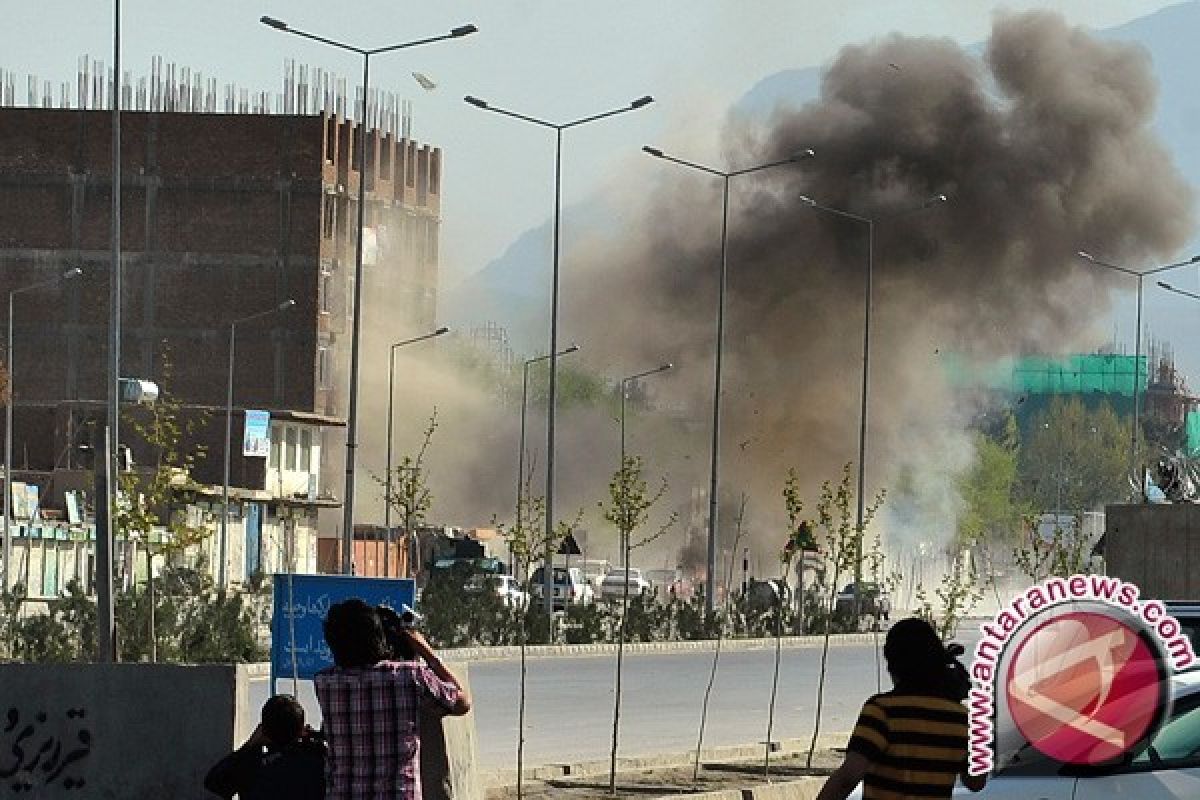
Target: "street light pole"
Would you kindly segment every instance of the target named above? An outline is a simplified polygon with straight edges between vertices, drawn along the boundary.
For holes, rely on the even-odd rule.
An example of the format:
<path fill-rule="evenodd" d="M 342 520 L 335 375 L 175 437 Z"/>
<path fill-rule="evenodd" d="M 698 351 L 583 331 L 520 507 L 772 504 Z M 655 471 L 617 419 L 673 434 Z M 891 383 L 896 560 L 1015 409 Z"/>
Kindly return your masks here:
<path fill-rule="evenodd" d="M 395 353 L 398 348 L 443 335 L 449 331 L 448 327 L 443 326 L 432 332 L 391 344 L 389 351 L 389 363 L 386 460 L 385 483 L 385 534 L 386 550 L 384 562 L 384 577 L 389 577 L 392 537 L 390 524 L 392 497 L 392 475 L 394 396 Z M 412 574 L 412 565 L 410 565 L 410 574 Z"/>
<path fill-rule="evenodd" d="M 545 611 L 548 617 L 551 639 L 553 635 L 553 554 L 555 427 L 557 388 L 558 325 L 561 211 L 561 167 L 562 135 L 565 130 L 639 109 L 654 102 L 648 94 L 625 106 L 560 124 L 547 121 L 491 105 L 484 100 L 473 96 L 465 96 L 464 101 L 475 107 L 555 131 L 556 136 L 555 157 L 555 183 L 551 307 L 549 354 L 550 367 L 547 421 L 547 461 L 545 503 L 546 507 L 545 532 L 546 544 L 544 556 L 545 564 L 543 586 Z"/>
<path fill-rule="evenodd" d="M 521 531 L 524 497 L 524 483 L 527 401 L 528 395 L 529 369 L 531 365 L 548 359 L 552 356 L 548 354 L 525 360 L 523 367 L 523 385 L 521 406 L 519 448 L 516 494 L 515 526 L 517 530 Z M 576 352 L 580 349 L 576 343 L 557 353 L 559 357 Z"/>
<path fill-rule="evenodd" d="M 11 567 L 12 551 L 11 518 L 12 479 L 13 413 L 16 396 L 14 389 L 14 336 L 13 332 L 16 295 L 52 285 L 82 275 L 82 269 L 73 268 L 54 278 L 11 290 L 8 297 L 7 345 L 6 358 L 6 378 L 7 398 L 5 416 L 3 520 L 3 579 L 0 584 L 4 592 L 10 591 L 12 584 L 12 571 Z"/>
<path fill-rule="evenodd" d="M 1194 255 L 1188 259 L 1140 271 L 1127 267 L 1103 261 L 1082 250 L 1076 253 L 1077 257 L 1100 267 L 1133 277 L 1137 279 L 1136 308 L 1135 354 L 1133 376 L 1133 416 L 1131 434 L 1130 462 L 1132 470 L 1138 473 L 1137 493 L 1140 498 L 1144 492 L 1144 476 L 1139 465 L 1138 446 L 1140 433 L 1141 355 L 1141 344 L 1144 278 L 1200 262 L 1200 255 Z"/>
<path fill-rule="evenodd" d="M 920 205 L 881 217 L 868 217 L 821 204 L 806 196 L 800 196 L 801 202 L 815 209 L 865 225 L 867 230 L 867 259 L 864 292 L 864 316 L 858 454 L 855 552 L 854 556 L 855 568 L 854 590 L 856 619 L 861 605 L 861 590 L 863 553 L 862 549 L 865 524 L 865 472 L 867 441 L 869 384 L 871 341 L 870 332 L 872 315 L 875 227 L 877 223 L 925 210 L 937 204 L 947 202 L 946 194 L 938 194 L 926 200 Z"/>
<path fill-rule="evenodd" d="M 729 186 L 731 178 L 815 157 L 814 150 L 807 149 L 788 158 L 733 171 L 722 171 L 666 154 L 658 148 L 644 146 L 642 150 L 651 156 L 717 177 L 722 179 L 722 216 L 720 244 L 721 252 L 716 322 L 717 322 L 714 361 L 712 438 L 710 448 L 710 476 L 707 544 L 705 605 L 707 613 L 711 614 L 715 608 L 718 513 L 719 464 L 724 326 L 728 268 L 728 235 Z"/>
<path fill-rule="evenodd" d="M 259 21 L 272 28 L 363 56 L 363 81 L 357 142 L 359 170 L 357 222 L 358 226 L 355 255 L 355 279 L 353 295 L 350 379 L 347 421 L 346 470 L 342 543 L 342 573 L 349 575 L 352 571 L 352 557 L 358 412 L 358 385 L 360 356 L 364 234 L 367 172 L 366 143 L 369 84 L 369 64 L 370 56 L 473 34 L 479 30 L 471 24 L 454 28 L 447 34 L 381 47 L 366 49 L 289 27 L 287 23 L 264 15 Z"/>
<path fill-rule="evenodd" d="M 234 378 L 236 325 L 248 322 L 289 309 L 296 304 L 294 300 L 288 299 L 273 308 L 230 321 L 229 327 L 227 385 L 223 470 L 222 513 L 219 546 L 218 587 L 223 590 L 228 588 L 228 533 L 230 474 Z"/>
<path fill-rule="evenodd" d="M 95 578 L 97 602 L 97 655 L 99 663 L 110 663 L 116 660 L 116 629 L 113 590 L 113 559 L 114 517 L 118 492 L 115 453 L 119 445 L 120 358 L 122 322 L 121 204 L 122 187 L 121 122 L 121 50 L 120 43 L 121 21 L 120 0 L 113 0 L 113 84 L 111 118 L 111 166 L 110 241 L 111 260 L 109 293 L 108 357 L 106 431 L 98 431 L 94 442 L 99 447 L 94 456 L 94 470 L 97 477 L 97 489 L 103 488 L 103 498 L 98 491 L 94 500 L 96 537 L 95 554 Z"/>
<path fill-rule="evenodd" d="M 624 565 L 624 578 L 622 594 L 621 632 L 618 641 L 615 681 L 613 738 L 611 752 L 609 787 L 610 793 L 615 793 L 616 768 L 621 701 L 621 686 L 623 651 L 627 627 L 631 546 L 631 530 L 626 463 L 626 411 L 628 386 L 631 382 L 672 369 L 673 363 L 665 363 L 657 367 L 623 378 L 620 383 L 621 402 L 620 417 L 620 467 L 617 475 L 620 485 L 621 509 L 620 513 L 622 558 Z"/>

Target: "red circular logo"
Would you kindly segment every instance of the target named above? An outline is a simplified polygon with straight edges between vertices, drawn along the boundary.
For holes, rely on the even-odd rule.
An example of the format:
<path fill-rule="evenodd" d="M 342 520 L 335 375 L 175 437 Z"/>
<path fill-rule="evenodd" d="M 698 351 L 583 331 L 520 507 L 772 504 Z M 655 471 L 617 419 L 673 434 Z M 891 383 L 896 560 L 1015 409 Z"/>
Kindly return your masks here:
<path fill-rule="evenodd" d="M 1164 700 L 1163 671 L 1156 650 L 1139 632 L 1113 617 L 1101 613 L 1078 611 L 1062 614 L 1037 626 L 1020 642 L 1008 669 L 1006 690 L 1011 717 L 1023 737 L 1040 752 L 1062 763 L 1098 764 L 1120 757 L 1142 739 L 1160 718 Z"/>

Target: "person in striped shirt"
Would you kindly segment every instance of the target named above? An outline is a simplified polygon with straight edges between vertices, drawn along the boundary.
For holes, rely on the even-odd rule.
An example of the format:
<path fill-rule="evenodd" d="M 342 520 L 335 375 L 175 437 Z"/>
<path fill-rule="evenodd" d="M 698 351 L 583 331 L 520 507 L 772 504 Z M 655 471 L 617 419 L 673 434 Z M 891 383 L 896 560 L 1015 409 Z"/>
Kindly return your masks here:
<path fill-rule="evenodd" d="M 895 689 L 869 698 L 863 707 L 850 740 L 844 762 L 827 780 L 816 800 L 844 800 L 860 782 L 863 786 L 863 800 L 897 800 L 950 798 L 957 778 L 973 792 L 983 789 L 985 777 L 967 775 L 968 717 L 953 680 L 948 653 L 937 634 L 926 620 L 911 618 L 897 622 L 888 632 L 883 651 Z"/>

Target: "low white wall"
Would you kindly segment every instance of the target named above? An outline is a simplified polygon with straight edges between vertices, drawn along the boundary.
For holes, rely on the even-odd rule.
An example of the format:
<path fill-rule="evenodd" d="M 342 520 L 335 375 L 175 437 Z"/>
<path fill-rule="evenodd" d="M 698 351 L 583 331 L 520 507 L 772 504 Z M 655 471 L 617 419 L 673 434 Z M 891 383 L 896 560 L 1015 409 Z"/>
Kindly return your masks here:
<path fill-rule="evenodd" d="M 107 798 L 126 800 L 198 800 L 212 798 L 201 785 L 207 769 L 249 735 L 257 719 L 257 709 L 247 710 L 246 667 L 234 665 L 185 666 L 142 664 L 8 664 L 0 664 L 0 779 L 5 787 L 26 797 L 42 799 Z"/>

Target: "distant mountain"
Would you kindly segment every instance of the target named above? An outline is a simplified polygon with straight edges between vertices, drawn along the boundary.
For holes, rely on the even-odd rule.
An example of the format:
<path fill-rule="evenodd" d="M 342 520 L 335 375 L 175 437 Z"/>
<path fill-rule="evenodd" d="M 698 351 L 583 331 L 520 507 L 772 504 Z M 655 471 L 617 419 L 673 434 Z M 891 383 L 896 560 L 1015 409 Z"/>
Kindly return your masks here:
<path fill-rule="evenodd" d="M 467 328 L 492 320 L 506 327 L 518 353 L 544 350 L 548 314 L 551 241 L 550 221 L 523 233 L 502 255 L 446 293 L 440 305 L 448 323 Z M 1196 33 L 1200 33 L 1200 2 L 1192 1 L 1172 6 L 1113 29 L 1096 31 L 1097 36 L 1140 43 L 1150 51 L 1159 85 L 1156 127 L 1166 147 L 1171 151 L 1183 175 L 1194 186 L 1200 186 L 1200 148 L 1193 145 L 1200 133 L 1200 92 L 1195 91 L 1195 76 L 1200 74 L 1200 49 L 1195 46 Z M 746 118 L 766 118 L 780 106 L 800 106 L 818 96 L 821 74 L 820 68 L 788 69 L 763 78 L 741 97 L 730 113 Z M 564 248 L 569 248 L 581 225 L 592 225 L 588 232 L 595 234 L 597 221 L 611 218 L 598 198 L 564 209 Z M 981 53 L 982 44 L 970 48 Z"/>

